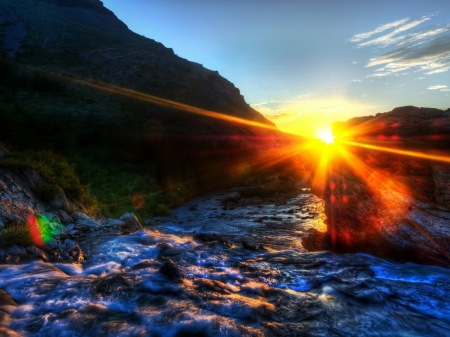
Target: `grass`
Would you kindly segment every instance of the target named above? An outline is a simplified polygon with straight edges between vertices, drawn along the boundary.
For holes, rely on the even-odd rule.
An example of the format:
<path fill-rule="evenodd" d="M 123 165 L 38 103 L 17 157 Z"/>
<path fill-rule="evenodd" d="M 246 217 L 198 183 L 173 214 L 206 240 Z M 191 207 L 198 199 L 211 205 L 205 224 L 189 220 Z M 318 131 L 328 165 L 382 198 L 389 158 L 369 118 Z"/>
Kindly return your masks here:
<path fill-rule="evenodd" d="M 81 183 L 79 178 L 75 171 L 75 167 L 67 162 L 67 160 L 49 151 L 27 151 L 25 152 L 11 155 L 5 158 L 0 159 L 0 167 L 4 167 L 13 170 L 33 169 L 45 180 L 46 184 L 38 188 L 37 192 L 43 200 L 48 202 L 54 200 L 63 190 L 69 199 L 74 199 L 82 203 L 86 207 L 88 215 L 96 215 L 98 208 L 97 200 L 91 195 L 89 186 Z"/>
<path fill-rule="evenodd" d="M 0 248 L 7 248 L 15 245 L 28 247 L 34 245 L 30 232 L 26 224 L 17 224 L 15 225 L 11 225 L 7 227 L 7 228 L 0 232 Z"/>

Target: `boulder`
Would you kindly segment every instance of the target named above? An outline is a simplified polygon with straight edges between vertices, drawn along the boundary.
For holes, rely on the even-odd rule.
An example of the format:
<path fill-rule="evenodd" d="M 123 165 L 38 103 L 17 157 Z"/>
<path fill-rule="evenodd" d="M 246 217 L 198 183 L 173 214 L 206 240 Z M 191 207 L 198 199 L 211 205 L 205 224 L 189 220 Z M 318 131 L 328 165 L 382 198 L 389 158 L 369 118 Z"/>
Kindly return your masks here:
<path fill-rule="evenodd" d="M 138 219 L 134 213 L 125 213 L 125 214 L 121 216 L 120 220 L 123 221 L 123 225 L 121 226 L 122 230 L 131 232 L 136 231 L 143 228 L 141 224 Z"/>
<path fill-rule="evenodd" d="M 79 227 L 86 229 L 92 229 L 97 230 L 101 227 L 99 223 L 95 220 L 91 218 L 80 212 L 77 211 L 71 214 L 76 219 L 75 224 L 78 228 Z"/>

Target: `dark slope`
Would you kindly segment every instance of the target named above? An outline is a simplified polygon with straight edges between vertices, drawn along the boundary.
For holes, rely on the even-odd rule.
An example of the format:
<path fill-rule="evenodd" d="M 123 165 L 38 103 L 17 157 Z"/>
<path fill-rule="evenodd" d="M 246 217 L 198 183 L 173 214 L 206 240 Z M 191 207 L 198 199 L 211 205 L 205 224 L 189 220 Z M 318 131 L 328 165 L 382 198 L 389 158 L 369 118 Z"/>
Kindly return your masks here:
<path fill-rule="evenodd" d="M 216 72 L 177 56 L 172 50 L 155 41 L 135 34 L 99 1 L 77 0 L 66 1 L 46 0 L 5 0 L 0 3 L 0 49 L 13 60 L 0 63 L 0 73 L 9 74 L 0 78 L 0 141 L 21 151 L 51 150 L 75 163 L 83 183 L 89 183 L 103 210 L 109 210 L 109 215 L 119 215 L 131 208 L 133 195 L 146 200 L 144 214 L 163 209 L 201 191 L 243 179 L 261 169 L 278 170 L 289 161 L 289 175 L 298 174 L 305 165 L 304 161 L 288 156 L 281 160 L 292 145 L 302 142 L 302 138 L 281 133 L 259 113 L 251 108 L 235 86 Z M 176 107 L 180 104 L 260 123 L 270 128 L 262 128 L 196 114 Z M 124 95 L 112 90 L 112 86 L 151 95 L 152 99 L 143 99 L 138 94 Z M 154 103 L 154 97 L 174 102 L 175 107 Z M 98 83 L 102 88 L 94 88 Z"/>
<path fill-rule="evenodd" d="M 101 1 L 77 0 L 66 1 L 48 0 L 43 1 L 21 0 L 5 0 L 0 5 L 0 20 L 3 30 L 3 48 L 11 56 L 15 55 L 21 63 L 33 65 L 58 73 L 70 73 L 75 75 L 145 92 L 160 97 L 203 108 L 270 124 L 266 119 L 247 104 L 237 88 L 233 84 L 222 77 L 215 71 L 208 70 L 201 65 L 184 59 L 175 55 L 172 49 L 166 48 L 160 43 L 133 33 L 110 11 L 103 6 Z"/>

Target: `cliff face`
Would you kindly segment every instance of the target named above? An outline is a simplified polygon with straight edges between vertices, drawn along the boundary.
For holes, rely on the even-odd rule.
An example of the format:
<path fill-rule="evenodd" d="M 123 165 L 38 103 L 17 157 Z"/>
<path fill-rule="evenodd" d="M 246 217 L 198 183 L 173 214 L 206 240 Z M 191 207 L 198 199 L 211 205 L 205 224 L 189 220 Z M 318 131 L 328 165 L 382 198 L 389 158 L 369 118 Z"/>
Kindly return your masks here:
<path fill-rule="evenodd" d="M 54 0 L 4 0 L 0 5 L 0 37 L 0 48 L 12 57 L 16 57 L 20 63 L 44 69 L 56 75 L 67 75 L 86 80 L 95 80 L 135 90 L 163 98 L 197 107 L 270 124 L 265 118 L 247 104 L 237 88 L 216 71 L 211 71 L 196 63 L 188 61 L 174 54 L 173 50 L 155 41 L 133 33 L 110 11 L 104 7 L 101 1 L 93 0 L 72 0 L 68 1 Z M 146 105 L 150 112 L 152 107 L 150 103 Z"/>
<path fill-rule="evenodd" d="M 367 117 L 355 118 L 343 123 L 337 123 L 333 126 L 334 132 L 338 137 L 339 145 L 344 151 L 337 152 L 331 160 L 324 195 L 326 202 L 326 212 L 328 219 L 328 242 L 333 250 L 343 252 L 365 252 L 400 261 L 415 261 L 421 263 L 450 266 L 450 165 L 444 159 L 449 159 L 450 111 L 410 107 L 401 107 L 389 112 Z M 404 155 L 402 151 L 413 151 L 416 156 Z M 430 160 L 429 155 L 437 155 L 442 160 Z M 369 145 L 370 148 L 353 146 L 357 144 Z M 381 146 L 389 151 L 380 151 Z"/>

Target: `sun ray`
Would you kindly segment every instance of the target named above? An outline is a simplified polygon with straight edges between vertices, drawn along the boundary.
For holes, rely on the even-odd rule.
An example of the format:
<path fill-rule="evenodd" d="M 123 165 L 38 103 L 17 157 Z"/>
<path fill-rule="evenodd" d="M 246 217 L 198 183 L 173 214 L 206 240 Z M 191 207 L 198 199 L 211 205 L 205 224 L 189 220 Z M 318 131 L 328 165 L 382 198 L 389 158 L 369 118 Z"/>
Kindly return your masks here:
<path fill-rule="evenodd" d="M 396 154 L 414 157 L 424 159 L 443 162 L 450 163 L 450 155 L 441 155 L 425 153 L 417 151 L 405 150 L 391 148 L 374 145 L 344 140 L 339 140 L 340 143 L 359 147 L 364 148 L 380 151 Z"/>

